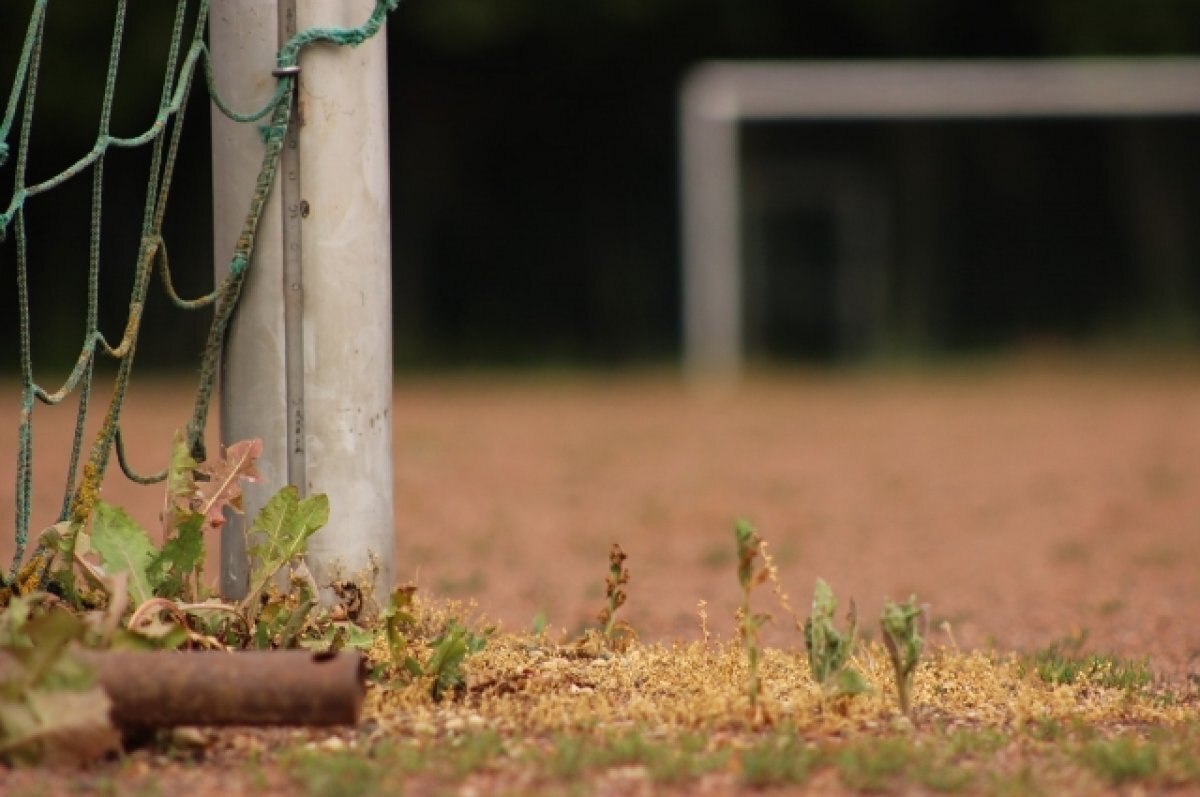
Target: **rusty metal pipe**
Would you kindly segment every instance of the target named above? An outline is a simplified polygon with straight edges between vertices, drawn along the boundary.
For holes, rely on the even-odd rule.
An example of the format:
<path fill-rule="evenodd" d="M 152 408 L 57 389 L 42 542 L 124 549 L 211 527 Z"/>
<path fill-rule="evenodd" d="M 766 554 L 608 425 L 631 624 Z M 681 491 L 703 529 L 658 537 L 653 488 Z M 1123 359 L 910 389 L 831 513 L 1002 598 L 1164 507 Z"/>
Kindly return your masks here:
<path fill-rule="evenodd" d="M 301 651 L 193 652 L 137 652 L 109 651 L 86 653 L 87 660 L 95 667 L 98 680 L 112 701 L 112 721 L 123 729 L 187 726 L 326 726 L 356 724 L 365 692 L 363 660 L 358 651 L 327 656 Z"/>
<path fill-rule="evenodd" d="M 320 726 L 351 725 L 357 723 L 365 693 L 365 670 L 363 658 L 357 650 L 330 655 L 301 651 L 183 652 L 82 651 L 79 655 L 95 669 L 97 680 L 112 701 L 111 720 L 124 731 L 185 726 Z M 0 682 L 16 663 L 0 652 Z"/>

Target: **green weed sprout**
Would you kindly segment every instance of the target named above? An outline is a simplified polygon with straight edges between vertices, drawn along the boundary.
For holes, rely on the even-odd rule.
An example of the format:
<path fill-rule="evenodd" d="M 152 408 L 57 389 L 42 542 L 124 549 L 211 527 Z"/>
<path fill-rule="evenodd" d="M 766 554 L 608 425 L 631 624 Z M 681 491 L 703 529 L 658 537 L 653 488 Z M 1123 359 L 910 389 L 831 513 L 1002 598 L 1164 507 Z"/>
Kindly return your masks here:
<path fill-rule="evenodd" d="M 451 619 L 441 636 L 428 643 L 433 649 L 432 655 L 426 666 L 426 675 L 433 677 L 431 695 L 434 700 L 440 702 L 447 692 L 456 691 L 464 687 L 466 682 L 461 667 L 467 657 L 482 650 L 486 645 L 488 633 L 475 634 L 455 619 Z"/>
<path fill-rule="evenodd" d="M 850 663 L 856 641 L 857 625 L 856 607 L 852 599 L 847 617 L 848 628 L 844 633 L 837 630 L 834 624 L 837 602 L 832 590 L 824 580 L 818 578 L 815 585 L 811 614 L 804 624 L 804 637 L 811 673 L 826 696 L 848 696 L 867 692 L 871 690 L 864 678 Z"/>
<path fill-rule="evenodd" d="M 758 533 L 750 523 L 739 519 L 734 530 L 738 561 L 738 578 L 742 593 L 742 601 L 737 613 L 739 632 L 746 652 L 748 669 L 747 693 L 750 700 L 752 713 L 757 716 L 759 710 L 760 682 L 758 671 L 760 652 L 757 639 L 758 629 L 770 619 L 769 615 L 751 613 L 750 606 L 751 591 L 770 577 L 767 568 L 758 571 L 755 560 L 759 557 L 763 543 Z"/>
<path fill-rule="evenodd" d="M 926 617 L 915 596 L 911 596 L 906 603 L 898 604 L 886 599 L 881 615 L 880 623 L 884 642 L 894 670 L 897 693 L 901 711 L 907 716 L 910 710 L 912 680 L 924 646 L 924 639 L 917 627 L 918 619 Z"/>

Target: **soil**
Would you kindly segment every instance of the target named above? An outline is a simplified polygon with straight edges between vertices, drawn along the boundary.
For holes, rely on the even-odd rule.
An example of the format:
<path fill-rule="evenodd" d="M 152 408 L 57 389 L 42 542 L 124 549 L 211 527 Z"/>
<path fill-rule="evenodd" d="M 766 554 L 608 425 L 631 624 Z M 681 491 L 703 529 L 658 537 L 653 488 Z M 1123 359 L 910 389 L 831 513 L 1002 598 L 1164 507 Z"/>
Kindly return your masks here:
<path fill-rule="evenodd" d="M 698 638 L 697 601 L 705 600 L 711 630 L 728 638 L 738 597 L 732 529 L 735 518 L 749 518 L 767 540 L 793 604 L 805 615 L 814 578 L 825 578 L 841 598 L 855 597 L 862 618 L 876 617 L 882 600 L 915 594 L 930 606 L 938 641 L 966 648 L 1033 649 L 1067 637 L 1085 638 L 1085 648 L 1130 657 L 1149 656 L 1152 668 L 1169 682 L 1200 679 L 1200 361 L 1185 358 L 1148 362 L 1038 356 L 936 369 L 757 373 L 738 387 L 687 385 L 665 374 L 397 377 L 393 419 L 397 575 L 427 594 L 473 600 L 481 613 L 509 628 L 526 628 L 539 616 L 570 632 L 592 623 L 602 604 L 610 544 L 621 543 L 632 575 L 623 615 L 644 640 Z M 190 414 L 189 384 L 152 378 L 134 385 L 123 424 L 127 448 L 149 471 L 164 461 L 172 433 Z M 37 407 L 34 526 L 50 523 L 58 511 L 73 410 Z M 12 512 L 19 387 L 9 382 L 0 401 L 0 512 Z M 162 493 L 128 484 L 113 467 L 103 494 L 152 528 Z M 776 614 L 765 642 L 790 646 L 802 644 L 792 622 L 763 591 L 761 608 Z M 4 539 L 0 559 L 7 563 L 13 545 Z"/>

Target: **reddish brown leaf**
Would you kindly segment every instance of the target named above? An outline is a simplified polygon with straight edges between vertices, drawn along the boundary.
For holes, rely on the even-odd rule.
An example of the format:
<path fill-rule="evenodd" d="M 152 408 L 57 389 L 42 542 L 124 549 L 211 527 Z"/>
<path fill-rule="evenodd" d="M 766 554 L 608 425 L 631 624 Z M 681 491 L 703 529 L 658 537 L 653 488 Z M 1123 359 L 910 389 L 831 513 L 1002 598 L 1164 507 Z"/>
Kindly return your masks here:
<path fill-rule="evenodd" d="M 256 459 L 261 455 L 263 446 L 262 440 L 256 438 L 229 445 L 222 455 L 199 465 L 193 507 L 194 511 L 204 516 L 206 529 L 216 530 L 223 526 L 225 520 L 223 509 L 227 506 L 240 513 L 242 509 L 242 493 L 240 481 L 257 482 L 261 477 L 255 466 Z"/>

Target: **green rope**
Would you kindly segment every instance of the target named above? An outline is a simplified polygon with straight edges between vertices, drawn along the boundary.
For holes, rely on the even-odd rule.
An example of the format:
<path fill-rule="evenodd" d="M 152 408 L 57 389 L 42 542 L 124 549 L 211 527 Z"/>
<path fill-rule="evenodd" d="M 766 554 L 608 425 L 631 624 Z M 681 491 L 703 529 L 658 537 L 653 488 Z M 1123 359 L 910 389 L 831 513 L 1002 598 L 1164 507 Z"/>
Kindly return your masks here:
<path fill-rule="evenodd" d="M 128 0 L 117 1 L 97 135 L 90 150 L 59 173 L 34 184 L 25 180 L 49 0 L 35 0 L 13 83 L 0 124 L 0 168 L 7 164 L 12 154 L 8 141 L 16 124 L 17 134 L 12 195 L 0 216 L 0 244 L 13 228 L 16 254 L 20 366 L 22 389 L 17 455 L 15 549 L 9 580 L 18 574 L 27 545 L 32 507 L 34 416 L 35 403 L 57 405 L 76 392 L 79 398 L 60 519 L 86 524 L 114 448 L 120 468 L 129 479 L 146 485 L 165 479 L 165 470 L 143 476 L 131 467 L 120 428 L 121 414 L 130 383 L 142 317 L 154 271 L 158 270 L 164 292 L 176 308 L 191 310 L 213 306 L 213 316 L 202 355 L 198 387 L 185 436 L 195 458 L 204 460 L 203 439 L 225 335 L 238 302 L 252 256 L 260 218 L 275 179 L 294 100 L 295 75 L 281 76 L 268 103 L 250 112 L 237 112 L 218 94 L 205 36 L 210 0 L 177 0 L 157 115 L 146 131 L 131 137 L 113 136 L 109 130 L 129 7 Z M 244 222 L 229 261 L 229 272 L 212 291 L 195 298 L 182 298 L 175 289 L 162 228 L 178 155 L 188 97 L 199 67 L 215 108 L 237 123 L 253 123 L 269 119 L 263 130 L 264 154 Z M 56 188 L 91 169 L 86 330 L 76 361 L 65 381 L 52 391 L 36 383 L 33 374 L 25 206 L 28 199 Z M 149 145 L 151 153 L 139 245 L 125 329 L 114 347 L 99 329 L 102 192 L 106 154 L 113 148 L 135 148 Z M 304 47 L 322 43 L 355 47 L 377 34 L 388 14 L 396 9 L 400 0 L 378 0 L 365 24 L 355 28 L 312 28 L 299 32 L 280 48 L 275 61 L 280 68 L 295 66 Z M 118 360 L 111 398 L 81 470 L 97 354 Z M 194 4 L 196 15 L 189 34 L 186 20 Z"/>

